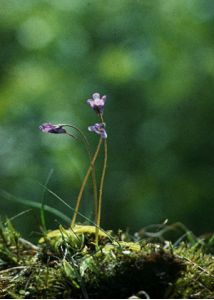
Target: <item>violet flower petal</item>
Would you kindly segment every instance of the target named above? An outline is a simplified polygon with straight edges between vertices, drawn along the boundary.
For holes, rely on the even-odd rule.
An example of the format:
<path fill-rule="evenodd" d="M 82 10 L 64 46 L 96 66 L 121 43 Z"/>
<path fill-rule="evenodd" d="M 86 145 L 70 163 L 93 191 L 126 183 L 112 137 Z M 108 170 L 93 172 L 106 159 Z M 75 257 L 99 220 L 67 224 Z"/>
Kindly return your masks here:
<path fill-rule="evenodd" d="M 88 130 L 91 132 L 93 132 L 99 135 L 104 139 L 108 138 L 107 137 L 107 134 L 105 128 L 105 124 L 103 123 L 96 123 L 93 125 L 88 127 Z"/>
<path fill-rule="evenodd" d="M 107 97 L 105 95 L 101 97 L 99 93 L 95 93 L 92 95 L 92 99 L 88 99 L 87 102 L 93 110 L 94 109 L 98 114 L 102 114 L 104 109 L 105 103 L 107 99 Z"/>
<path fill-rule="evenodd" d="M 66 131 L 63 127 L 62 125 L 55 125 L 51 123 L 45 123 L 40 126 L 39 127 L 40 130 L 45 133 L 61 134 L 67 133 L 66 132 Z"/>

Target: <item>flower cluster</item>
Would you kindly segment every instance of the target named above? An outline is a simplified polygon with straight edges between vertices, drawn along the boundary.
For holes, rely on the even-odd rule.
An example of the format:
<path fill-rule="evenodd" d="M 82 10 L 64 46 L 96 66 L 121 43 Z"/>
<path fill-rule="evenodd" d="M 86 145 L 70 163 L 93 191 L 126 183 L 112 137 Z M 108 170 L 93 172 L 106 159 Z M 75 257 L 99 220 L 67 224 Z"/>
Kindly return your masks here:
<path fill-rule="evenodd" d="M 94 111 L 100 115 L 102 115 L 107 98 L 104 94 L 102 97 L 99 93 L 95 93 L 92 95 L 92 99 L 88 99 L 87 102 Z M 103 123 L 96 123 L 93 125 L 88 127 L 88 130 L 97 134 L 101 136 L 101 138 L 105 139 L 107 138 L 107 134 L 105 128 L 105 123 L 101 122 Z"/>
<path fill-rule="evenodd" d="M 87 102 L 94 111 L 100 115 L 103 113 L 105 104 L 107 99 L 107 98 L 104 94 L 101 98 L 101 96 L 99 93 L 95 93 L 92 95 L 92 99 L 88 99 Z M 67 132 L 61 124 L 55 125 L 51 123 L 45 123 L 40 126 L 39 127 L 40 130 L 45 133 L 62 134 L 68 133 Z M 108 138 L 107 137 L 107 134 L 105 128 L 105 123 L 96 123 L 93 125 L 88 127 L 88 130 L 95 133 L 99 135 L 104 139 Z"/>

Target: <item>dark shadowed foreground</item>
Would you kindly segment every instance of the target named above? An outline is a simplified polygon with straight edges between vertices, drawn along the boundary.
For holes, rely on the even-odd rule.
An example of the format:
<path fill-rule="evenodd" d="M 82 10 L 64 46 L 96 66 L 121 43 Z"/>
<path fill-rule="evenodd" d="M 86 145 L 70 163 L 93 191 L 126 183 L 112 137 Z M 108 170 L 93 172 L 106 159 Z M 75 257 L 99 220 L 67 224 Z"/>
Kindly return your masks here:
<path fill-rule="evenodd" d="M 36 246 L 22 238 L 8 220 L 0 227 L 0 298 L 131 298 L 214 298 L 214 262 L 212 254 L 213 248 L 213 237 L 206 241 L 199 240 L 192 244 L 181 242 L 176 247 L 166 241 L 159 243 L 146 239 L 131 240 L 125 232 L 114 235 L 110 232 L 99 231 L 100 247 L 96 249 L 94 242 L 95 227 L 76 225 L 73 230 L 66 230 L 62 227 L 57 230 L 44 234 Z"/>

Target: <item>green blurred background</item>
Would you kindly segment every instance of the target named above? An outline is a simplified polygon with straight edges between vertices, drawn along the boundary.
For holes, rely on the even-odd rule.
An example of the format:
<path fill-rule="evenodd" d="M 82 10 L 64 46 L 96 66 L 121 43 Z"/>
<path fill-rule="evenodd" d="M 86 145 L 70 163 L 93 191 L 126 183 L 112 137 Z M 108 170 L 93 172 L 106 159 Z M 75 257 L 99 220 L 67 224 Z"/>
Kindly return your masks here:
<path fill-rule="evenodd" d="M 73 206 L 83 177 L 89 163 L 83 147 L 62 135 L 48 135 L 40 132 L 38 126 L 43 122 L 62 123 L 70 122 L 79 126 L 87 135 L 94 150 L 99 137 L 87 132 L 87 126 L 96 122 L 97 117 L 85 102 L 95 91 L 108 96 L 105 112 L 108 133 L 109 157 L 105 187 L 102 224 L 104 228 L 123 229 L 129 228 L 133 232 L 149 224 L 160 223 L 167 219 L 172 223 L 178 221 L 182 222 L 197 234 L 213 231 L 214 162 L 214 107 L 213 100 L 214 86 L 213 82 L 214 70 L 213 40 L 214 26 L 214 0 L 205 0 L 36 0 L 0 0 L 0 19 L 0 181 L 0 188 L 20 198 L 40 203 L 43 196 L 43 188 L 38 184 L 46 181 L 49 173 L 53 168 L 53 173 L 49 181 L 48 187 L 59 195 L 68 203 Z M 17 227 L 27 236 L 39 230 L 39 211 L 35 209 L 14 220 Z M 0 205 L 1 215 L 11 217 L 25 210 L 26 206 L 11 202 L 1 196 Z M 80 211 L 91 218 L 93 198 L 90 186 L 86 191 Z M 70 216 L 71 212 L 50 194 L 46 193 L 45 202 Z M 48 213 L 48 227 L 56 228 L 61 220 Z M 97 165 L 102 166 L 102 155 Z"/>

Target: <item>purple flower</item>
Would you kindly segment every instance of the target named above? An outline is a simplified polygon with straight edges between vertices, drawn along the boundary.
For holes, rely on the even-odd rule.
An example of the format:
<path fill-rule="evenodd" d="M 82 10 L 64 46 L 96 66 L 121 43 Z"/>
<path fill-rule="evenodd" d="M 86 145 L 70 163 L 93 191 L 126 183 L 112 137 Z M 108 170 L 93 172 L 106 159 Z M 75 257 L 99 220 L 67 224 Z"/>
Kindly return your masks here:
<path fill-rule="evenodd" d="M 104 139 L 108 138 L 107 137 L 107 134 L 105 128 L 105 123 L 96 123 L 93 125 L 88 127 L 88 129 L 89 131 L 94 132 L 99 135 Z"/>
<path fill-rule="evenodd" d="M 99 114 L 102 114 L 103 112 L 105 103 L 107 99 L 105 95 L 101 97 L 99 93 L 95 93 L 92 95 L 92 99 L 88 99 L 87 102 L 91 107 L 93 109 Z"/>
<path fill-rule="evenodd" d="M 39 125 L 39 129 L 45 133 L 61 134 L 66 133 L 66 131 L 63 127 L 63 125 L 54 125 L 50 123 L 46 123 L 42 124 L 40 127 Z"/>

